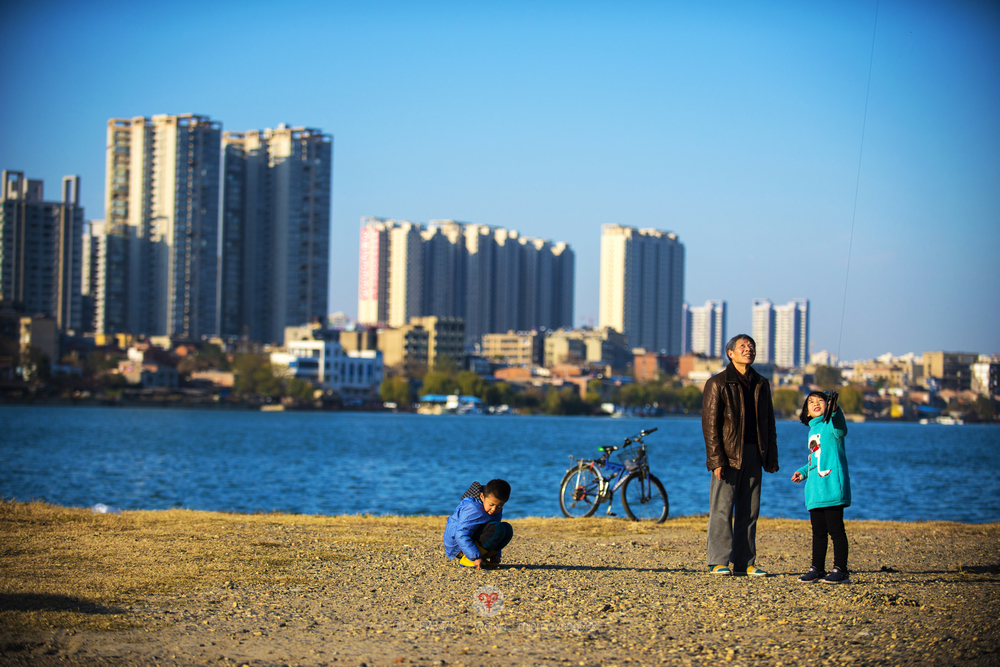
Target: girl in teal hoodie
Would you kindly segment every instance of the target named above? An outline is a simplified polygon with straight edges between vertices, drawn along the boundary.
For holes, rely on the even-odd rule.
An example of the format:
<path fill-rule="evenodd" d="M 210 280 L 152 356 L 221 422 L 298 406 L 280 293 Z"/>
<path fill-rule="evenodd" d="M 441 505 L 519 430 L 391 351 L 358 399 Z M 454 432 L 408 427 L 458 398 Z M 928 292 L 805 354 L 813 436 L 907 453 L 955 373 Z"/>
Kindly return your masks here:
<path fill-rule="evenodd" d="M 799 419 L 809 427 L 808 448 L 808 463 L 793 474 L 792 481 L 797 483 L 805 480 L 805 504 L 810 513 L 812 529 L 812 564 L 808 572 L 799 578 L 798 582 L 850 583 L 847 565 L 848 543 L 843 518 L 843 509 L 851 504 L 850 480 L 844 440 L 847 433 L 847 426 L 843 413 L 837 406 L 837 392 L 829 393 L 813 391 L 806 397 Z M 827 575 L 825 568 L 828 535 L 833 544 L 834 568 Z"/>

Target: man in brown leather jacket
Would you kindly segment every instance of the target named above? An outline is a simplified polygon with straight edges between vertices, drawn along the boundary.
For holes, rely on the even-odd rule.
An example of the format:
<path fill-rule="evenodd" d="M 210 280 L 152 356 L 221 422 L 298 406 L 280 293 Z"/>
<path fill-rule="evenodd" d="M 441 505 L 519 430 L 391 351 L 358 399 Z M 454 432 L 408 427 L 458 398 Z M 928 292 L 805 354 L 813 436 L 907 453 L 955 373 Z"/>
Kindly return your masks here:
<path fill-rule="evenodd" d="M 755 341 L 745 333 L 731 338 L 726 347 L 730 362 L 723 372 L 710 378 L 704 387 L 702 421 L 707 457 L 707 468 L 713 473 L 711 478 L 707 554 L 708 565 L 712 574 L 744 573 L 754 576 L 765 576 L 767 572 L 755 566 L 756 550 L 756 525 L 759 513 L 762 470 L 771 473 L 779 471 L 775 423 L 769 382 L 751 367 L 755 357 Z M 728 568 L 731 561 L 735 570 Z"/>

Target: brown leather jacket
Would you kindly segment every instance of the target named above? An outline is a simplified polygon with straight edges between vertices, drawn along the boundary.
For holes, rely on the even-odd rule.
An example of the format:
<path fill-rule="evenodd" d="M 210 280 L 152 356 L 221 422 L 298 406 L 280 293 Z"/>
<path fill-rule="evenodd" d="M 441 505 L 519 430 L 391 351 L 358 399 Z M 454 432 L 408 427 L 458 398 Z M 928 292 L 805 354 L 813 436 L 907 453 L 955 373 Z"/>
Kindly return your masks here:
<path fill-rule="evenodd" d="M 734 366 L 731 362 L 725 370 L 709 379 L 705 386 L 703 396 L 702 423 L 707 455 L 707 466 L 710 471 L 724 465 L 739 469 L 742 465 L 744 434 L 744 412 L 743 389 Z M 751 367 L 747 371 L 757 377 L 754 393 L 757 417 L 757 440 L 764 471 L 772 473 L 778 471 L 778 455 L 776 443 L 776 430 L 769 382 Z"/>

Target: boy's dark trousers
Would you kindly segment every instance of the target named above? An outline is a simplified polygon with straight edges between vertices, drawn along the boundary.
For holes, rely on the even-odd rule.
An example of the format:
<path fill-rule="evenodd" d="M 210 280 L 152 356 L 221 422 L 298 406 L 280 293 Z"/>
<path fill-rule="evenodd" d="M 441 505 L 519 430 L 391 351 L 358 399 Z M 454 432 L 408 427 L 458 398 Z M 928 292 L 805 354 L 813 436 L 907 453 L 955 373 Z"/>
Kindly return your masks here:
<path fill-rule="evenodd" d="M 821 508 L 810 510 L 810 516 L 813 536 L 812 545 L 812 565 L 821 571 L 825 571 L 825 563 L 827 548 L 827 534 L 833 544 L 834 558 L 834 565 L 847 573 L 848 552 L 849 548 L 843 518 L 844 505 L 835 507 Z"/>
<path fill-rule="evenodd" d="M 488 522 L 475 530 L 472 535 L 473 541 L 479 549 L 483 557 L 489 558 L 500 552 L 511 540 L 513 532 L 510 524 L 505 522 Z"/>

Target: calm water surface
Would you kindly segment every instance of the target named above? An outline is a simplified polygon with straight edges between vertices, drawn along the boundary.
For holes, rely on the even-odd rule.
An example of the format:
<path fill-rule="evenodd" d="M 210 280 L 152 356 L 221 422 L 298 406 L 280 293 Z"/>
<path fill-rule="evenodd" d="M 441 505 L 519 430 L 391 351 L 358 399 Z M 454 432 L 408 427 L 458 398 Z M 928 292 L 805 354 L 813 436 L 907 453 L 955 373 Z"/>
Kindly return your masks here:
<path fill-rule="evenodd" d="M 124 509 L 184 508 L 217 511 L 323 514 L 449 514 L 471 481 L 502 477 L 515 489 L 505 517 L 558 516 L 558 484 L 570 462 L 569 455 L 595 457 L 599 445 L 617 444 L 642 429 L 660 429 L 646 438 L 652 469 L 668 489 L 671 516 L 706 513 L 709 481 L 699 418 L 636 419 L 493 416 L 431 416 L 361 413 L 272 413 L 128 408 L 0 406 L 0 497 L 44 501 L 65 506 L 89 506 L 100 503 Z M 847 444 L 854 500 L 846 515 L 850 519 L 1000 521 L 1000 478 L 988 468 L 1000 445 L 1000 428 L 993 426 L 948 426 L 893 423 L 850 424 Z M 773 517 L 806 518 L 801 487 L 788 481 L 793 471 L 806 461 L 806 428 L 797 422 L 778 423 L 781 472 L 765 476 L 761 513 Z"/>

